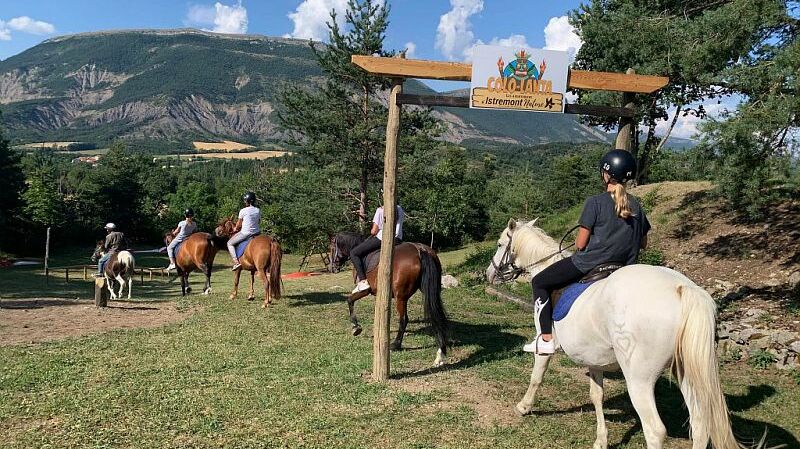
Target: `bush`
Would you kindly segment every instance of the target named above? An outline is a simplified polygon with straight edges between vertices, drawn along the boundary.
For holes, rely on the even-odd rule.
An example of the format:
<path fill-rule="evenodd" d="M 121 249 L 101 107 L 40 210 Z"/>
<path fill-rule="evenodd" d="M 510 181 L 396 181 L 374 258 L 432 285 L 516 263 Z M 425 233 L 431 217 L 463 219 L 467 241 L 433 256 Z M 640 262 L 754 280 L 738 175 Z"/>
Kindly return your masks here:
<path fill-rule="evenodd" d="M 748 360 L 748 364 L 753 367 L 759 369 L 767 369 L 770 365 L 774 364 L 777 360 L 775 356 L 769 352 L 763 349 L 759 349 L 751 354 Z"/>

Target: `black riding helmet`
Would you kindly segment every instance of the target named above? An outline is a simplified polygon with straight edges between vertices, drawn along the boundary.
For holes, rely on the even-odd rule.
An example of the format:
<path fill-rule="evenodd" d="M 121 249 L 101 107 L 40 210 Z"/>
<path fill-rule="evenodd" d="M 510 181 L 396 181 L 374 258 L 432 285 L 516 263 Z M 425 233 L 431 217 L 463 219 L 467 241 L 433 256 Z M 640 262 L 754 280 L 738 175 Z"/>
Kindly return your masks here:
<path fill-rule="evenodd" d="M 636 161 L 630 152 L 619 149 L 615 149 L 605 154 L 601 160 L 600 165 L 600 170 L 609 174 L 610 180 L 614 180 L 620 183 L 624 183 L 631 180 L 635 177 L 637 170 Z"/>
<path fill-rule="evenodd" d="M 191 208 L 187 208 L 184 212 L 184 216 L 187 218 L 190 218 L 194 216 L 194 213 L 192 209 Z"/>
<path fill-rule="evenodd" d="M 248 191 L 243 196 L 243 200 L 247 203 L 251 205 L 255 204 L 256 202 L 256 196 L 254 192 Z"/>

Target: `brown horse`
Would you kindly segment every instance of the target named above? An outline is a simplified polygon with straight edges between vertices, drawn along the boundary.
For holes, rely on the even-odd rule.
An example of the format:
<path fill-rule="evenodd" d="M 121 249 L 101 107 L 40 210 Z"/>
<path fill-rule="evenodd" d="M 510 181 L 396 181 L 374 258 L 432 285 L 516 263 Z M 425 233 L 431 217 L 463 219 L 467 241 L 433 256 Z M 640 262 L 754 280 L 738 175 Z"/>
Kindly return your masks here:
<path fill-rule="evenodd" d="M 131 300 L 132 281 L 132 277 L 135 273 L 135 261 L 133 255 L 128 250 L 124 250 L 113 253 L 104 266 L 103 273 L 106 280 L 107 287 L 110 292 L 111 299 L 120 299 L 122 298 L 125 285 L 127 284 L 128 288 L 128 293 L 127 298 Z M 105 254 L 104 243 L 102 240 L 97 242 L 95 250 L 91 258 L 94 263 Z M 114 291 L 113 287 L 115 279 L 120 285 L 118 294 Z"/>
<path fill-rule="evenodd" d="M 241 270 L 247 270 L 251 273 L 249 300 L 254 300 L 254 281 L 255 273 L 258 272 L 264 284 L 265 296 L 264 302 L 262 307 L 266 308 L 271 302 L 271 298 L 279 299 L 281 295 L 281 272 L 282 250 L 280 244 L 273 238 L 263 234 L 252 238 L 245 251 L 239 260 L 242 266 L 234 271 L 234 288 L 229 299 L 235 299 L 238 293 L 238 287 Z M 228 239 L 233 235 L 236 224 L 232 216 L 223 220 L 215 230 L 215 235 L 221 238 Z"/>
<path fill-rule="evenodd" d="M 196 232 L 187 238 L 180 244 L 178 252 L 175 254 L 176 268 L 177 273 L 181 280 L 182 297 L 192 292 L 188 282 L 188 277 L 191 272 L 195 270 L 199 270 L 205 274 L 206 278 L 203 294 L 205 295 L 210 294 L 212 290 L 211 283 L 211 276 L 214 260 L 217 252 L 225 247 L 225 240 L 208 233 L 200 232 Z M 174 238 L 171 232 L 167 232 L 164 237 L 164 241 L 165 245 L 169 245 Z"/>
<path fill-rule="evenodd" d="M 402 243 L 394 247 L 392 270 L 392 295 L 395 300 L 399 323 L 397 335 L 391 346 L 391 350 L 400 350 L 408 322 L 407 302 L 418 289 L 423 293 L 425 316 L 428 320 L 437 342 L 438 350 L 434 366 L 440 366 L 444 364 L 447 348 L 448 321 L 441 297 L 441 263 L 435 251 L 426 245 L 415 243 Z M 348 259 L 351 251 L 364 237 L 353 233 L 341 233 L 334 237 L 331 246 L 331 271 L 338 271 L 338 267 Z M 347 300 L 352 328 L 352 334 L 356 336 L 363 332 L 354 310 L 354 305 L 356 301 L 371 294 L 377 294 L 377 266 L 367 272 L 367 279 L 370 286 L 369 290 L 350 295 Z"/>

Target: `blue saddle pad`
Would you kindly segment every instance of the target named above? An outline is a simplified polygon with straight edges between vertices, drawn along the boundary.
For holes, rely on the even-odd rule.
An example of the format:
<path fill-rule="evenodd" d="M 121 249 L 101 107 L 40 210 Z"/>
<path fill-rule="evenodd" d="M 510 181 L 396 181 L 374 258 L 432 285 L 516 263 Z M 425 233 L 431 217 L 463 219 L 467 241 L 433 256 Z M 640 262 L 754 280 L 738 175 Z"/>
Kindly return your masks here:
<path fill-rule="evenodd" d="M 237 243 L 236 250 L 236 254 L 237 258 L 241 258 L 251 240 L 258 235 L 255 235 L 250 237 L 238 244 Z"/>
<path fill-rule="evenodd" d="M 175 249 L 174 254 L 177 255 L 179 254 L 182 246 L 186 241 L 187 240 L 183 240 L 176 245 Z"/>
<path fill-rule="evenodd" d="M 564 289 L 561 296 L 555 305 L 553 312 L 553 321 L 559 321 L 566 317 L 574 303 L 587 288 L 595 282 L 590 282 L 588 283 L 575 283 L 570 285 Z"/>

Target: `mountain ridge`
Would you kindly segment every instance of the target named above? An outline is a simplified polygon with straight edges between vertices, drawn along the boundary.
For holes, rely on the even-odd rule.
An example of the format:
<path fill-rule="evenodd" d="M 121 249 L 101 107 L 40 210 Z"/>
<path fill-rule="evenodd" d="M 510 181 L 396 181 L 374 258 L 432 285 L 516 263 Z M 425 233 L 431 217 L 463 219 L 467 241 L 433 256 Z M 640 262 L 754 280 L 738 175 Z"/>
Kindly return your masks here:
<path fill-rule="evenodd" d="M 257 35 L 221 34 L 192 29 L 154 29 L 150 30 L 105 30 L 54 37 L 0 63 L 0 106 L 8 135 L 18 143 L 75 140 L 102 143 L 120 138 L 174 141 L 228 139 L 254 143 L 279 141 L 285 136 L 274 113 L 278 90 L 286 83 L 302 83 L 312 86 L 324 79 L 307 40 Z M 446 124 L 445 140 L 461 144 L 475 141 L 502 144 L 538 144 L 560 141 L 609 141 L 604 133 L 581 124 L 575 116 L 501 111 L 489 113 L 470 109 L 434 108 L 434 114 Z M 406 80 L 405 87 L 409 93 L 438 93 L 417 80 Z"/>

